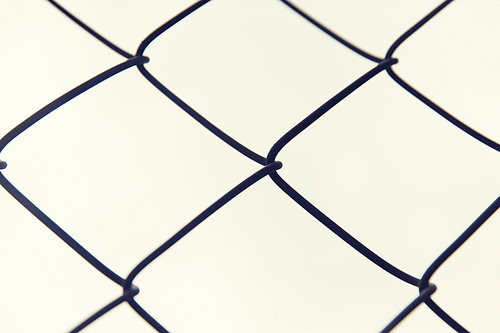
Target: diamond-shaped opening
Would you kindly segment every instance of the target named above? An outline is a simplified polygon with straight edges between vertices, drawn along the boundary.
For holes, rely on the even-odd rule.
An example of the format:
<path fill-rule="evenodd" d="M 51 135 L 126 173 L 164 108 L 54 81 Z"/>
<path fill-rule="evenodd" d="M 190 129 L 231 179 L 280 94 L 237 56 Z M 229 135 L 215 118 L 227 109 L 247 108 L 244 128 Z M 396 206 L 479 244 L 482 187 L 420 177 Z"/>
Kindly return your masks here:
<path fill-rule="evenodd" d="M 135 282 L 141 289 L 136 301 L 168 329 L 175 332 L 193 332 L 202 330 L 209 332 L 301 332 L 305 331 L 324 332 L 331 331 L 354 332 L 368 331 L 383 325 L 391 320 L 391 316 L 413 299 L 417 289 L 391 276 L 361 256 L 287 197 L 270 179 L 266 178 L 253 185 L 214 214 L 147 267 L 137 278 Z"/>
<path fill-rule="evenodd" d="M 195 122 L 156 90 L 132 68 L 91 89 L 53 112 L 15 139 L 2 154 L 10 163 L 4 175 L 54 221 L 104 263 L 124 277 L 145 256 L 186 223 L 255 170 L 255 164 L 232 149 Z"/>
<path fill-rule="evenodd" d="M 263 155 L 278 138 L 325 101 L 372 67 L 373 63 L 357 55 L 310 24 L 283 4 L 271 1 L 257 1 L 235 2 L 222 0 L 209 3 L 180 22 L 154 40 L 144 53 L 152 59 L 145 67 L 161 82 L 175 94 L 211 122 L 243 144 Z"/>
<path fill-rule="evenodd" d="M 285 164 L 279 172 L 287 182 L 313 204 L 355 237 L 385 259 L 418 278 L 436 257 L 490 204 L 500 184 L 497 171 L 500 166 L 500 155 L 457 129 L 397 85 L 385 73 L 381 73 L 349 96 L 289 143 L 276 158 Z"/>

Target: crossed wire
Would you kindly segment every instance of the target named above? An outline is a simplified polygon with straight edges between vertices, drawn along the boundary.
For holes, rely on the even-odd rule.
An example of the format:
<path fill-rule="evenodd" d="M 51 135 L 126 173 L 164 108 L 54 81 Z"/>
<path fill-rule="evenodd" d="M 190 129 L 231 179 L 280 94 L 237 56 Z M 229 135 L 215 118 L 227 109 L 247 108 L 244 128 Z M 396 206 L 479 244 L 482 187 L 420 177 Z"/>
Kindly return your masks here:
<path fill-rule="evenodd" d="M 283 135 L 271 148 L 266 157 L 259 155 L 234 139 L 218 128 L 157 80 L 144 66 L 150 59 L 143 55 L 147 47 L 159 36 L 180 21 L 209 2 L 211 0 L 201 0 L 184 10 L 148 35 L 140 45 L 134 55 L 128 53 L 106 39 L 77 18 L 53 0 L 46 0 L 85 30 L 111 49 L 127 59 L 123 62 L 105 71 L 83 83 L 66 93 L 36 112 L 6 134 L 0 141 L 0 152 L 15 138 L 41 119 L 67 102 L 114 75 L 135 66 L 151 84 L 213 134 L 240 153 L 262 166 L 259 170 L 244 180 L 216 201 L 140 262 L 126 278 L 122 278 L 95 257 L 53 221 L 8 181 L 0 171 L 0 185 L 22 205 L 90 264 L 111 280 L 122 287 L 123 294 L 86 319 L 70 332 L 78 332 L 121 303 L 126 302 L 148 323 L 159 332 L 170 332 L 138 304 L 134 298 L 140 291 L 132 282 L 142 270 L 225 204 L 258 181 L 267 176 L 293 200 L 326 227 L 377 266 L 399 279 L 418 288 L 419 295 L 380 332 L 388 333 L 418 306 L 424 303 L 440 318 L 457 332 L 469 332 L 433 301 L 430 296 L 438 289 L 429 281 L 439 267 L 492 215 L 500 208 L 500 196 L 427 268 L 420 279 L 401 270 L 379 256 L 352 236 L 317 208 L 283 179 L 277 171 L 283 167 L 282 163 L 276 160 L 280 151 L 293 139 L 350 94 L 379 73 L 385 71 L 396 82 L 411 94 L 451 123 L 474 138 L 500 153 L 500 145 L 470 127 L 456 118 L 412 87 L 394 72 L 392 66 L 399 61 L 392 57 L 396 49 L 415 32 L 453 1 L 449 0 L 443 2 L 398 38 L 389 48 L 384 58 L 380 58 L 361 49 L 342 38 L 287 0 L 279 0 L 287 7 L 341 44 L 363 57 L 375 63 L 374 67 L 331 98 Z M 7 162 L 0 160 L 0 170 L 7 168 Z"/>

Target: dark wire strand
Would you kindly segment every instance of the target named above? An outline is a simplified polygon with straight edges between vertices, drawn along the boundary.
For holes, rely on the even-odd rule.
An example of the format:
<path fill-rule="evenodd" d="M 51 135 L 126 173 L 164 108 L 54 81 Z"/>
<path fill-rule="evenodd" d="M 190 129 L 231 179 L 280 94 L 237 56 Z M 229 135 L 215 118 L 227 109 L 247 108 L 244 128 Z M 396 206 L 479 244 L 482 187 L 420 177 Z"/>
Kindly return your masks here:
<path fill-rule="evenodd" d="M 277 186 L 281 188 L 285 193 L 326 227 L 366 258 L 384 270 L 397 278 L 414 286 L 418 286 L 420 284 L 420 280 L 402 271 L 389 263 L 380 257 L 348 233 L 327 216 L 318 209 L 295 190 L 281 177 L 279 176 L 277 172 L 272 172 L 270 176 Z"/>
<path fill-rule="evenodd" d="M 423 275 L 421 280 L 421 284 L 419 287 L 421 290 L 426 287 L 429 283 L 431 277 L 442 264 L 464 244 L 500 207 L 500 197 L 498 197 L 459 237 L 430 265 Z"/>
<path fill-rule="evenodd" d="M 139 273 L 148 265 L 181 239 L 215 212 L 239 194 L 252 185 L 270 173 L 282 167 L 281 162 L 275 162 L 265 166 L 232 189 L 211 205 L 185 226 L 173 236 L 149 255 L 134 268 L 123 283 L 124 293 L 133 286 L 132 282 Z M 168 331 L 159 323 L 133 299 L 128 299 L 128 303 L 140 316 L 160 333 L 168 333 Z"/>
<path fill-rule="evenodd" d="M 4 149 L 7 144 L 24 131 L 44 117 L 52 112 L 59 107 L 91 88 L 105 80 L 129 68 L 149 61 L 148 57 L 138 56 L 127 60 L 105 71 L 83 83 L 69 91 L 45 106 L 11 130 L 5 136 L 0 139 L 0 152 Z"/>
<path fill-rule="evenodd" d="M 442 309 L 431 299 L 430 298 L 426 300 L 425 301 L 426 305 L 440 318 L 451 327 L 456 331 L 460 333 L 470 333 L 465 328 L 461 326 L 458 322 L 449 315 Z"/>
<path fill-rule="evenodd" d="M 386 59 L 356 80 L 341 91 L 322 105 L 281 137 L 271 148 L 266 158 L 267 163 L 274 161 L 277 155 L 285 145 L 298 135 L 337 104 L 374 76 L 396 63 L 397 63 L 397 59 Z"/>
<path fill-rule="evenodd" d="M 391 78 L 406 90 L 451 123 L 480 142 L 499 152 L 500 152 L 500 145 L 492 140 L 479 133 L 450 114 L 408 84 L 395 73 L 392 68 L 388 68 L 387 71 Z M 498 198 L 449 248 L 438 257 L 425 272 L 420 284 L 419 289 L 421 291 L 429 286 L 429 279 L 438 267 L 462 245 L 498 208 Z M 386 54 L 386 58 L 392 57 L 396 49 L 409 37 L 432 18 L 450 4 L 454 0 L 446 0 L 437 7 L 395 41 Z M 425 301 L 426 305 L 440 318 L 451 327 L 459 333 L 468 333 L 468 331 L 442 309 L 431 299 L 427 298 Z"/>
<path fill-rule="evenodd" d="M 400 78 L 390 67 L 387 71 L 388 73 L 397 83 L 414 96 L 441 116 L 464 132 L 491 148 L 500 153 L 500 144 L 490 139 L 467 125 L 456 118 L 426 97 L 411 86 Z"/>
<path fill-rule="evenodd" d="M 160 333 L 169 332 L 135 301 L 134 297 L 140 291 L 132 283 L 136 276 L 148 265 L 216 211 L 253 184 L 268 175 L 284 192 L 319 221 L 361 254 L 390 274 L 408 283 L 419 287 L 419 296 L 413 301 L 385 327 L 382 333 L 389 332 L 423 302 L 440 318 L 458 332 L 469 332 L 436 304 L 430 297 L 436 290 L 436 286 L 428 282 L 436 271 L 483 223 L 500 208 L 500 196 L 429 266 L 420 280 L 400 270 L 377 255 L 345 231 L 308 201 L 281 178 L 276 171 L 282 167 L 281 162 L 274 161 L 278 154 L 289 142 L 338 103 L 381 71 L 386 70 L 391 77 L 406 90 L 453 124 L 479 141 L 500 152 L 500 145 L 479 133 L 449 114 L 405 82 L 390 67 L 398 61 L 391 57 L 397 48 L 409 37 L 454 0 L 444 1 L 394 42 L 388 50 L 385 59 L 378 58 L 360 49 L 336 34 L 287 0 L 281 0 L 285 5 L 329 36 L 358 54 L 379 64 L 322 105 L 279 139 L 270 150 L 266 158 L 250 150 L 232 138 L 203 117 L 168 89 L 148 72 L 143 65 L 149 60 L 142 55 L 149 44 L 168 29 L 209 2 L 210 0 L 199 1 L 180 13 L 147 36 L 137 49 L 137 55 L 133 56 L 110 42 L 85 24 L 53 0 L 47 0 L 65 15 L 112 50 L 129 59 L 87 81 L 50 103 L 17 126 L 0 139 L 0 152 L 16 137 L 38 121 L 60 106 L 110 77 L 130 67 L 137 66 L 139 70 L 154 86 L 202 125 L 222 140 L 247 157 L 264 166 L 220 198 L 149 255 L 134 268 L 125 280 L 109 269 L 55 223 L 10 183 L 0 171 L 0 185 L 28 210 L 89 263 L 110 279 L 123 287 L 123 295 L 114 300 L 88 318 L 71 332 L 78 332 L 118 305 L 126 301 L 143 319 Z M 8 164 L 0 159 L 0 169 L 5 169 Z"/>
<path fill-rule="evenodd" d="M 58 98 L 41 109 L 10 131 L 0 140 L 0 152 L 4 149 L 7 144 L 24 131 L 44 117 L 49 114 L 62 105 L 101 82 L 122 71 L 138 64 L 148 61 L 148 58 L 140 56 L 129 59 L 118 65 L 111 68 L 80 85 Z M 4 175 L 0 172 L 0 185 L 22 205 L 36 217 L 62 240 L 93 266 L 110 279 L 119 285 L 123 284 L 123 279 L 102 263 L 61 228 L 36 206 L 7 180 Z"/>
<path fill-rule="evenodd" d="M 450 114 L 433 102 L 407 83 L 394 72 L 392 68 L 388 68 L 387 71 L 390 76 L 402 87 L 440 115 L 448 121 L 463 131 L 484 144 L 497 151 L 500 152 L 500 144 L 488 138 L 462 122 Z M 406 32 L 393 43 L 386 54 L 386 58 L 390 58 L 398 47 L 409 37 L 452 2 L 454 0 L 447 0 L 442 3 Z"/>
<path fill-rule="evenodd" d="M 454 242 L 430 265 L 422 277 L 419 289 L 421 291 L 427 287 L 432 276 L 440 266 L 464 244 L 500 207 L 500 197 L 498 197 Z M 430 299 L 426 301 L 426 303 L 432 311 L 451 327 L 455 329 L 458 332 L 469 332 L 454 319 L 446 313 L 433 301 Z"/>
<path fill-rule="evenodd" d="M 262 156 L 256 153 L 244 146 L 221 130 L 197 112 L 186 103 L 178 97 L 155 78 L 152 74 L 148 72 L 144 66 L 139 65 L 138 68 L 142 75 L 161 92 L 188 114 L 204 127 L 220 139 L 233 148 L 245 156 L 261 165 L 266 165 L 266 159 Z"/>
<path fill-rule="evenodd" d="M 119 285 L 123 283 L 124 279 L 111 270 L 96 258 L 81 245 L 54 222 L 37 207 L 9 182 L 0 171 L 0 185 L 23 206 L 54 233 L 90 264 L 115 283 Z"/>
<path fill-rule="evenodd" d="M 139 305 L 133 298 L 129 298 L 127 301 L 134 311 L 142 317 L 146 322 L 160 333 L 169 333 L 169 331 L 162 326 L 158 321 Z"/>
<path fill-rule="evenodd" d="M 142 75 L 161 92 L 167 97 L 204 127 L 233 148 L 245 156 L 262 165 L 265 165 L 265 158 L 256 153 L 244 146 L 221 130 L 205 118 L 172 92 L 160 82 L 143 66 L 139 66 L 138 68 Z M 138 48 L 137 53 L 138 56 L 143 54 L 148 45 L 160 35 L 189 15 L 209 2 L 211 0 L 203 0 L 197 2 L 168 21 L 158 28 L 145 38 Z"/>
<path fill-rule="evenodd" d="M 70 333 L 75 333 L 79 332 L 99 318 L 117 306 L 128 300 L 132 298 L 139 293 L 139 289 L 135 286 L 129 290 L 125 292 L 119 297 L 108 304 L 88 318 L 83 322 L 72 330 L 71 329 Z"/>
<path fill-rule="evenodd" d="M 130 58 L 134 57 L 134 56 L 123 50 L 114 44 L 109 41 L 101 35 L 91 28 L 84 23 L 53 0 L 46 0 L 53 5 L 60 11 L 78 25 L 97 39 L 117 53 L 121 55 L 126 58 Z"/>
<path fill-rule="evenodd" d="M 142 55 L 149 44 L 160 35 L 173 26 L 201 7 L 211 1 L 209 0 L 200 0 L 189 7 L 159 27 L 147 36 L 139 46 L 136 55 Z"/>
<path fill-rule="evenodd" d="M 454 0 L 446 0 L 433 10 L 427 15 L 408 30 L 391 45 L 386 54 L 386 59 L 391 58 L 396 48 L 400 46 L 403 42 L 420 28 L 431 19 L 440 12 Z"/>
<path fill-rule="evenodd" d="M 435 292 L 437 288 L 433 283 L 424 288 L 421 292 L 419 296 L 413 301 L 400 313 L 379 333 L 389 333 L 393 329 L 403 320 L 418 306 L 423 302 L 429 299 L 431 295 Z"/>
<path fill-rule="evenodd" d="M 364 51 L 341 37 L 323 25 L 299 8 L 289 1 L 285 0 L 279 0 L 291 9 L 309 22 L 328 35 L 333 38 L 340 43 L 356 53 L 372 61 L 379 63 L 383 61 L 384 59 L 375 56 L 368 53 L 368 52 Z"/>
<path fill-rule="evenodd" d="M 175 234 L 148 256 L 133 269 L 124 282 L 123 285 L 124 290 L 127 290 L 132 284 L 132 282 L 135 278 L 143 269 L 186 235 L 210 216 L 227 203 L 246 189 L 267 175 L 282 167 L 282 162 L 274 162 L 265 166 L 247 178 L 232 189 L 216 201 Z"/>

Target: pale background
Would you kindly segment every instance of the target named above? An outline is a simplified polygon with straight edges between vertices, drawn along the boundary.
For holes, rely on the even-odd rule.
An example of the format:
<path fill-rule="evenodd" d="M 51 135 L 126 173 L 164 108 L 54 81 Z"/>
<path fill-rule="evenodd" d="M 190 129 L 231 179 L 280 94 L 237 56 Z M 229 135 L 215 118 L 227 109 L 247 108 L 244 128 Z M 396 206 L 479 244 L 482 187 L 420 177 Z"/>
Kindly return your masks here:
<path fill-rule="evenodd" d="M 204 129 L 151 85 L 134 67 L 100 84 L 52 113 L 10 143 L 0 155 L 9 165 L 3 174 L 45 213 L 111 269 L 124 278 L 136 264 L 219 197 L 260 168 Z M 268 177 L 263 179 L 225 206 L 139 274 L 134 282 L 142 291 L 135 299 L 170 332 L 378 332 L 418 295 L 418 289 L 396 279 L 365 259 L 288 198 Z M 384 71 L 361 87 L 286 146 L 276 159 L 285 164 L 278 174 L 348 232 L 392 264 L 419 278 L 438 255 L 500 194 L 500 154 L 464 134 L 397 85 Z M 166 86 L 229 135 L 263 156 L 280 136 L 345 86 L 376 65 L 345 48 L 275 0 L 214 0 L 155 40 L 144 53 L 152 59 L 146 67 Z M 0 332 L 66 332 L 122 293 L 121 289 L 88 264 L 2 189 L 0 193 Z M 500 49 L 500 1 L 457 0 L 397 49 L 395 72 L 438 104 L 495 141 L 500 142 L 498 86 Z M 124 60 L 60 13 L 46 1 L 2 0 L 0 7 L 0 136 L 42 107 L 79 84 Z M 500 213 L 496 214 L 431 278 L 439 289 L 432 298 L 465 327 L 474 332 L 498 332 Z M 356 45 L 380 57 L 402 33 L 438 5 L 441 1 L 348 1 L 294 0 L 295 4 Z M 116 44 L 133 54 L 148 33 L 194 2 L 187 1 L 60 0 L 60 4 Z M 86 328 L 83 332 L 151 332 L 155 331 L 124 303 Z M 394 332 L 454 332 L 423 304 L 396 328 Z"/>

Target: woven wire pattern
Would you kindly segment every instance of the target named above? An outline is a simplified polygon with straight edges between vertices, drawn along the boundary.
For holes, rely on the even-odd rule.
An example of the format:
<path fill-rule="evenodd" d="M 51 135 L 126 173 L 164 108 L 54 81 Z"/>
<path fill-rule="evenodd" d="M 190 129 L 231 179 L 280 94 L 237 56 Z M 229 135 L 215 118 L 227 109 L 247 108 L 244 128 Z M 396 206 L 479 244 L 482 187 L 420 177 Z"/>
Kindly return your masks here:
<path fill-rule="evenodd" d="M 286 145 L 352 93 L 382 72 L 387 72 L 392 79 L 409 93 L 461 130 L 480 142 L 500 153 L 500 145 L 478 132 L 459 120 L 412 87 L 394 72 L 392 67 L 399 61 L 392 57 L 397 48 L 436 15 L 447 7 L 452 1 L 445 1 L 397 39 L 388 50 L 384 58 L 376 57 L 351 44 L 334 33 L 289 1 L 280 1 L 289 9 L 355 53 L 373 62 L 373 68 L 340 91 L 281 136 L 269 150 L 266 156 L 259 155 L 227 134 L 203 116 L 203 110 L 196 110 L 186 101 L 170 90 L 152 75 L 147 69 L 149 58 L 144 55 L 148 46 L 158 37 L 176 24 L 204 6 L 211 1 L 199 1 L 170 20 L 147 36 L 133 55 L 121 49 L 94 31 L 54 1 L 48 0 L 51 4 L 104 44 L 125 58 L 126 60 L 83 83 L 42 108 L 8 133 L 0 141 L 0 151 L 31 126 L 64 104 L 107 79 L 133 67 L 137 67 L 140 72 L 152 85 L 203 126 L 228 145 L 250 160 L 260 165 L 261 169 L 252 174 L 216 201 L 145 258 L 125 277 L 119 276 L 81 245 L 46 215 L 22 193 L 13 186 L 2 174 L 0 178 L 0 183 L 10 194 L 76 252 L 109 279 L 123 288 L 123 295 L 114 300 L 78 325 L 71 332 L 79 332 L 119 304 L 126 302 L 150 325 L 159 332 L 167 332 L 168 323 L 160 323 L 134 299 L 140 290 L 133 283 L 138 274 L 160 256 L 214 213 L 241 193 L 267 176 L 286 194 L 319 222 L 374 264 L 395 277 L 418 289 L 419 295 L 380 332 L 389 332 L 395 327 L 419 305 L 424 303 L 443 321 L 458 332 L 468 332 L 459 322 L 459 318 L 454 318 L 432 300 L 431 296 L 436 290 L 436 286 L 430 282 L 433 275 L 440 266 L 482 225 L 500 208 L 500 197 L 493 201 L 470 225 L 427 269 L 421 278 L 414 277 L 385 260 L 346 231 L 290 185 L 279 175 L 278 170 L 285 167 L 277 159 L 280 152 Z M 0 161 L 0 168 L 7 168 L 7 162 Z"/>

